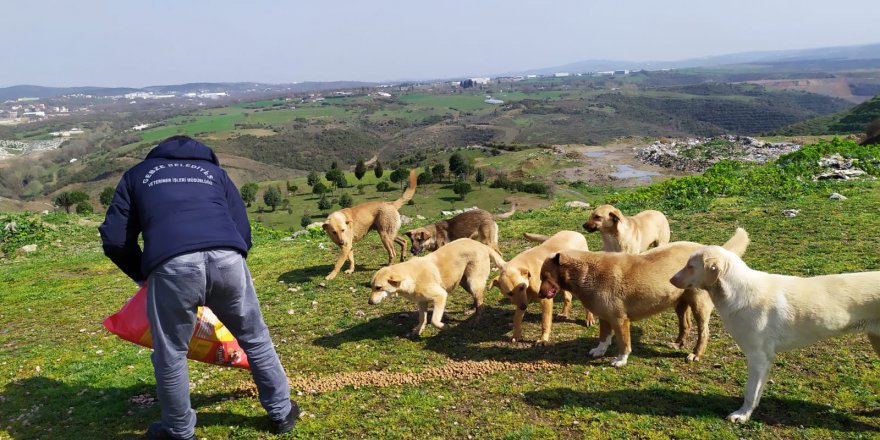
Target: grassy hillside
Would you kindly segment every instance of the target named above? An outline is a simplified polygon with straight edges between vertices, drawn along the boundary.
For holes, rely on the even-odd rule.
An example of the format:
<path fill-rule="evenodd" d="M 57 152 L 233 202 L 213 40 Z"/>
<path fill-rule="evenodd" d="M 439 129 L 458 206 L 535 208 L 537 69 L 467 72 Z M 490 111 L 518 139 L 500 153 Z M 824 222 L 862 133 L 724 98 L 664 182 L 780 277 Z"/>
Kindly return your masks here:
<path fill-rule="evenodd" d="M 276 438 L 876 438 L 879 428 L 880 361 L 863 335 L 847 336 L 779 356 L 771 373 L 771 381 L 752 422 L 741 425 L 728 424 L 722 418 L 740 405 L 746 374 L 745 358 L 715 316 L 711 324 L 712 337 L 704 360 L 687 364 L 684 352 L 666 347 L 678 328 L 671 310 L 633 325 L 634 350 L 625 369 L 610 368 L 609 358 L 591 359 L 587 351 L 597 344 L 597 327 L 585 328 L 580 303 L 573 309 L 578 322 L 555 322 L 550 347 L 508 343 L 512 308 L 495 289 L 487 293 L 488 310 L 481 324 L 471 328 L 465 313 L 468 295 L 457 289 L 447 309 L 448 331 L 427 330 L 420 340 L 403 336 L 413 324 L 412 305 L 399 297 L 368 307 L 366 283 L 385 258 L 374 233 L 358 245 L 358 271 L 324 283 L 337 252 L 324 236 L 281 241 L 281 235 L 255 225 L 255 245 L 249 258 L 263 312 L 305 414 L 293 434 Z M 41 246 L 37 252 L 0 262 L 0 323 L 0 438 L 136 438 L 158 414 L 149 351 L 118 339 L 101 328 L 101 320 L 118 309 L 135 289 L 102 255 L 94 228 L 101 219 L 53 214 L 44 217 L 18 214 L 11 218 Z M 721 243 L 739 226 L 749 231 L 753 242 L 744 258 L 753 268 L 788 274 L 809 275 L 880 269 L 880 184 L 876 180 L 812 182 L 815 158 L 830 151 L 860 157 L 859 163 L 877 177 L 880 151 L 838 141 L 806 149 L 765 167 L 735 168 L 720 163 L 703 177 L 674 180 L 626 194 L 597 194 L 589 202 L 615 201 L 629 211 L 661 207 L 670 219 L 674 239 Z M 190 363 L 194 407 L 199 413 L 198 438 L 272 438 L 247 372 Z M 508 258 L 530 245 L 520 237 L 523 232 L 551 233 L 561 229 L 578 230 L 589 212 L 555 206 L 500 220 L 502 250 Z M 526 339 L 534 340 L 541 332 L 536 305 L 531 305 L 524 326 Z M 28 234 L 0 236 L 9 252 L 28 241 Z M 797 218 L 782 217 L 782 209 L 801 209 Z M 832 190 L 848 196 L 847 201 L 828 200 Z M 587 235 L 591 249 L 601 247 L 598 236 Z"/>
<path fill-rule="evenodd" d="M 833 134 L 863 134 L 870 122 L 880 117 L 880 94 L 871 99 L 858 105 L 847 111 L 830 115 L 823 116 L 781 128 L 775 132 L 781 135 L 810 135 Z"/>

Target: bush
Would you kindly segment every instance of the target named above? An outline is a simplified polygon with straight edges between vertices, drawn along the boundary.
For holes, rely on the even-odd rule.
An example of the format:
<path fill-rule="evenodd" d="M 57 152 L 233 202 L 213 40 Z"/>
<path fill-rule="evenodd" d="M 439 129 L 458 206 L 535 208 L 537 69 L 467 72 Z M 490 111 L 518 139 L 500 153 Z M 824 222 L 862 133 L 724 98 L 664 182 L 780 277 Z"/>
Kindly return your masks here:
<path fill-rule="evenodd" d="M 377 191 L 384 192 L 390 191 L 392 188 L 389 182 L 387 181 L 380 181 L 380 182 L 376 184 L 376 187 Z"/>
<path fill-rule="evenodd" d="M 94 210 L 91 204 L 86 201 L 81 201 L 83 202 L 79 202 L 76 206 L 76 213 L 82 215 L 93 214 Z"/>
<path fill-rule="evenodd" d="M 347 193 L 343 193 L 340 197 L 339 201 L 339 205 L 343 208 L 347 208 L 352 206 L 353 202 L 353 201 L 352 197 L 348 194 Z"/>

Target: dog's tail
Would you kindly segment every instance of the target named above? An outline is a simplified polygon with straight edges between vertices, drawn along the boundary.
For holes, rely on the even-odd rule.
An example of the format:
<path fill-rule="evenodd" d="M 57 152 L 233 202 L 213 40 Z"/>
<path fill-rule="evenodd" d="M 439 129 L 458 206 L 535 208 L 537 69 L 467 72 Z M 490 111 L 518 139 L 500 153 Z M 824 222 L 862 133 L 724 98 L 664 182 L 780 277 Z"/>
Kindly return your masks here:
<path fill-rule="evenodd" d="M 516 203 L 512 203 L 511 209 L 507 212 L 502 214 L 493 214 L 493 219 L 505 219 L 511 217 L 516 211 L 517 205 Z"/>
<path fill-rule="evenodd" d="M 741 257 L 745 252 L 750 242 L 749 234 L 742 228 L 737 228 L 734 234 L 722 247 Z"/>
<path fill-rule="evenodd" d="M 504 267 L 506 263 L 503 259 L 502 255 L 487 245 L 486 247 L 488 250 L 490 258 L 492 262 L 496 267 L 500 269 Z"/>
<path fill-rule="evenodd" d="M 411 168 L 409 175 L 408 181 L 408 185 L 402 196 L 400 198 L 393 202 L 396 208 L 400 208 L 407 202 L 412 199 L 415 193 L 417 181 L 417 178 L 415 170 Z"/>
<path fill-rule="evenodd" d="M 536 234 L 527 232 L 522 235 L 528 240 L 534 242 L 542 242 L 546 241 L 551 237 L 547 235 Z"/>

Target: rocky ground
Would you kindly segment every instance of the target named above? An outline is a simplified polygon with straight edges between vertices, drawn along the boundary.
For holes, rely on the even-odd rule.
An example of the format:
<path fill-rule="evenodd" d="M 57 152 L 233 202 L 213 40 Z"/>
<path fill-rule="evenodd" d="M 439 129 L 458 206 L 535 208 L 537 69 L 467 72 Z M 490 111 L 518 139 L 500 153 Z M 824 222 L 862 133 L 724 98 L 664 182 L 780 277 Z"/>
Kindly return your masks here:
<path fill-rule="evenodd" d="M 722 160 L 731 159 L 741 161 L 764 163 L 780 156 L 800 149 L 801 145 L 790 142 L 768 142 L 746 136 L 725 135 L 716 137 L 704 138 L 691 138 L 655 141 L 646 147 L 637 151 L 636 158 L 643 163 L 684 172 L 701 172 L 718 162 Z"/>

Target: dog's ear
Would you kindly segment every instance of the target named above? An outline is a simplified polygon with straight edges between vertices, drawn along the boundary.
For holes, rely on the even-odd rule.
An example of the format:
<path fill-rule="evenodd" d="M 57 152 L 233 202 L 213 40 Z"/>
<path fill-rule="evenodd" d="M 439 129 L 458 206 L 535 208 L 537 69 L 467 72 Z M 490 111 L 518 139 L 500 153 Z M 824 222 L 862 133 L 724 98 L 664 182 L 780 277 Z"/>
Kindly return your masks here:
<path fill-rule="evenodd" d="M 331 230 L 331 226 L 329 222 L 325 222 L 321 225 L 324 230 L 329 232 Z"/>
<path fill-rule="evenodd" d="M 568 256 L 566 255 L 562 252 L 557 252 L 549 257 L 557 266 L 561 266 L 567 263 L 568 261 Z"/>
<path fill-rule="evenodd" d="M 521 274 L 524 278 L 529 279 L 530 279 L 530 271 L 526 268 L 522 268 L 520 271 Z"/>
<path fill-rule="evenodd" d="M 609 211 L 609 215 L 610 219 L 615 223 L 618 223 L 621 219 L 622 218 L 622 214 L 619 210 L 615 209 L 611 211 Z"/>
<path fill-rule="evenodd" d="M 396 275 L 392 275 L 388 278 L 387 282 L 392 286 L 396 288 L 398 288 L 403 280 L 398 276 Z"/>
<path fill-rule="evenodd" d="M 404 236 L 405 235 L 411 239 L 413 239 L 413 230 L 408 231 L 404 232 Z"/>
<path fill-rule="evenodd" d="M 706 256 L 703 261 L 704 275 L 704 286 L 710 286 L 715 284 L 718 280 L 720 275 L 721 267 L 721 261 L 716 257 L 710 256 Z"/>

